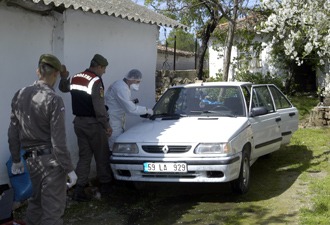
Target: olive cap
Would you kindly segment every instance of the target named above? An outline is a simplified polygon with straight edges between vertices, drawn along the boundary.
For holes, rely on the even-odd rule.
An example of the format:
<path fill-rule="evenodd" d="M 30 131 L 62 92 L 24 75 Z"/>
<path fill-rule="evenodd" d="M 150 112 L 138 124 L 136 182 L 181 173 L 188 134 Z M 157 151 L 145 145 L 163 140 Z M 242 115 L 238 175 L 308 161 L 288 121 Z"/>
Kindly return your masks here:
<path fill-rule="evenodd" d="M 105 59 L 102 55 L 98 54 L 95 54 L 93 58 L 93 62 L 94 61 L 100 65 L 100 66 L 104 67 L 108 66 L 108 62 L 106 58 Z"/>
<path fill-rule="evenodd" d="M 61 62 L 58 59 L 58 58 L 53 55 L 49 54 L 44 54 L 40 56 L 40 58 L 39 62 L 42 62 L 47 64 L 51 66 L 55 69 L 61 72 L 63 71 Z"/>

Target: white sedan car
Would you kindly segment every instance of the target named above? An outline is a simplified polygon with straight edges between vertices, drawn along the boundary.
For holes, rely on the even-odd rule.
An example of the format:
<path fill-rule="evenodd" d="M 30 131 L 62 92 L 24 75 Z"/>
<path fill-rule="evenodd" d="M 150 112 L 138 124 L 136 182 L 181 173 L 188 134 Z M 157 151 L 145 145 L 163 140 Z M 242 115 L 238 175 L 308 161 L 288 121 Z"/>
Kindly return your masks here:
<path fill-rule="evenodd" d="M 279 149 L 281 145 L 289 144 L 292 135 L 298 128 L 298 111 L 278 88 L 271 84 L 254 85 L 246 82 L 211 82 L 182 85 L 169 88 L 163 95 L 153 108 L 154 114 L 126 131 L 116 140 L 111 159 L 111 167 L 116 179 L 126 181 L 159 182 L 230 182 L 232 191 L 239 193 L 246 193 L 250 185 L 250 166 L 260 157 L 271 153 Z"/>

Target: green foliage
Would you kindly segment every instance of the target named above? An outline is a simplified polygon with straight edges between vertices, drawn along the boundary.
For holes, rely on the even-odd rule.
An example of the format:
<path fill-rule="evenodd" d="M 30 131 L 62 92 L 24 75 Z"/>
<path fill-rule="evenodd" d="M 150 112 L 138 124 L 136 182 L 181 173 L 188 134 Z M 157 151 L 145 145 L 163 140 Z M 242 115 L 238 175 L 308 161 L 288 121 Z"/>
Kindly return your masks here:
<path fill-rule="evenodd" d="M 206 2 L 201 3 L 199 0 L 179 0 L 175 1 L 165 0 L 145 0 L 145 6 L 152 6 L 156 12 L 162 14 L 180 22 L 181 23 L 191 27 L 194 26 L 195 30 L 199 30 L 204 27 L 208 20 L 211 16 L 210 9 L 214 10 L 216 7 L 214 4 Z"/>
<path fill-rule="evenodd" d="M 276 75 L 271 75 L 268 71 L 266 75 L 264 75 L 259 72 L 252 72 L 248 70 L 238 70 L 235 75 L 235 80 L 245 82 L 250 82 L 253 84 L 274 84 L 281 89 L 283 87 L 282 80 L 280 77 L 275 74 Z"/>
<path fill-rule="evenodd" d="M 168 45 L 169 47 L 174 48 L 175 38 L 176 40 L 176 48 L 184 51 L 195 52 L 195 39 L 194 35 L 181 29 L 172 29 L 167 39 Z"/>
<path fill-rule="evenodd" d="M 205 78 L 209 78 L 209 70 L 207 69 L 203 69 L 203 77 Z"/>
<path fill-rule="evenodd" d="M 209 80 L 209 82 L 219 82 L 223 81 L 223 75 L 222 70 L 221 68 L 217 74 L 216 72 L 216 77 L 215 78 L 213 77 L 212 76 Z"/>

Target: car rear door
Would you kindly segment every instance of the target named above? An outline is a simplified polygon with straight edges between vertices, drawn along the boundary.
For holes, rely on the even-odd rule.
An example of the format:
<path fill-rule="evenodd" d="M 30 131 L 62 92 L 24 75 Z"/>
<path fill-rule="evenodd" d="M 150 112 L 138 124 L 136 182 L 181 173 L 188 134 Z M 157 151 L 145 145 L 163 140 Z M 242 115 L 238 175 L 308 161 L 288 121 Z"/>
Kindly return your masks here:
<path fill-rule="evenodd" d="M 269 85 L 269 88 L 272 94 L 272 95 L 276 109 L 276 110 L 279 114 L 281 121 L 279 122 L 282 139 L 282 145 L 285 145 L 289 143 L 293 133 L 298 129 L 299 117 L 297 108 L 292 105 L 291 103 L 279 89 L 274 85 Z"/>
<path fill-rule="evenodd" d="M 252 85 L 249 112 L 251 112 L 251 108 L 256 107 L 265 107 L 269 113 L 263 115 L 255 116 L 253 117 L 249 116 L 249 120 L 251 124 L 253 132 L 254 148 L 254 152 L 251 153 L 252 158 L 256 158 L 266 154 L 270 153 L 279 149 L 281 144 L 282 138 L 280 129 L 280 125 L 281 117 L 275 109 L 270 91 L 267 85 Z"/>

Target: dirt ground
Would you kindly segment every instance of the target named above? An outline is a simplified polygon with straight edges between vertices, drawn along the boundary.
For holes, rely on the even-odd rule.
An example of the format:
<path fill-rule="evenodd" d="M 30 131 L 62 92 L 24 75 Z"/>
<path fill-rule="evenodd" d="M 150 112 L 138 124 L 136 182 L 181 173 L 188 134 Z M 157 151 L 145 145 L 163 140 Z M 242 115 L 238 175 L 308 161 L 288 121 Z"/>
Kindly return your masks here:
<path fill-rule="evenodd" d="M 259 159 L 251 168 L 251 185 L 248 193 L 244 195 L 238 195 L 230 192 L 229 184 L 199 184 L 149 183 L 137 189 L 130 185 L 115 185 L 116 193 L 106 198 L 100 199 L 97 188 L 91 187 L 87 189 L 95 198 L 89 203 L 78 203 L 70 199 L 71 191 L 68 192 L 68 199 L 64 217 L 64 225 L 106 225 L 110 224 L 119 225 L 140 225 L 175 224 L 272 224 L 299 224 L 299 209 L 303 206 L 308 206 L 310 199 L 306 197 L 307 185 L 299 178 L 300 174 L 293 170 L 280 169 L 273 166 L 277 157 L 276 153 L 269 159 Z M 24 220 L 25 206 L 14 211 L 14 218 Z M 321 172 L 309 173 L 309 176 L 317 177 L 324 176 Z"/>
<path fill-rule="evenodd" d="M 299 175 L 293 172 L 286 173 L 280 180 L 280 189 L 273 190 L 270 184 L 263 183 L 262 191 L 259 186 L 262 179 L 261 175 L 258 175 L 258 170 L 263 168 L 263 166 L 256 164 L 251 167 L 253 176 L 251 180 L 251 190 L 246 194 L 241 196 L 231 193 L 228 184 L 148 184 L 138 190 L 122 186 L 116 186 L 117 192 L 108 199 L 94 200 L 89 203 L 77 203 L 69 200 L 67 212 L 71 210 L 70 215 L 66 215 L 64 219 L 65 224 L 82 224 L 86 225 L 105 224 L 127 225 L 136 224 L 253 224 L 299 224 L 299 210 L 301 206 L 309 204 L 308 199 L 305 194 L 307 190 L 307 186 L 298 177 Z M 322 176 L 322 173 L 312 173 L 311 176 Z M 264 170 L 261 174 L 263 176 L 268 172 Z M 267 162 L 262 162 L 258 164 L 267 164 Z M 78 208 L 77 212 L 74 208 Z"/>

